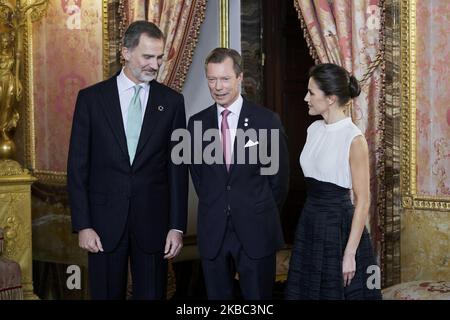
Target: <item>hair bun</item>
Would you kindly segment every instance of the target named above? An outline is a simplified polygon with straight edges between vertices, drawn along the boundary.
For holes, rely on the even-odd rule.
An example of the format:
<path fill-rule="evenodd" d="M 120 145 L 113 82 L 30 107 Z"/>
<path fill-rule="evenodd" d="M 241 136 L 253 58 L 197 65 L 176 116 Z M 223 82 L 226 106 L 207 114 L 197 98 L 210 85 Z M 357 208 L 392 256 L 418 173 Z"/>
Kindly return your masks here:
<path fill-rule="evenodd" d="M 353 98 L 358 97 L 361 91 L 361 86 L 360 88 L 359 81 L 352 75 L 350 75 L 349 84 L 349 89 L 350 97 Z"/>

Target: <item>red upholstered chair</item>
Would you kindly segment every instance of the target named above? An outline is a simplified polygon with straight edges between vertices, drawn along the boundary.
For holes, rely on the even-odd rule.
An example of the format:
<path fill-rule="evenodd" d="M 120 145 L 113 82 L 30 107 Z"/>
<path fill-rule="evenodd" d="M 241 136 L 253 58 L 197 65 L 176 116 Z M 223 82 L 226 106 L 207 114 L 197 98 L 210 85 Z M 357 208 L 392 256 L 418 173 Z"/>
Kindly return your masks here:
<path fill-rule="evenodd" d="M 19 264 L 15 262 L 5 258 L 1 256 L 3 251 L 4 241 L 4 230 L 0 227 L 0 300 L 23 300 L 23 292 L 21 282 L 21 270 Z"/>

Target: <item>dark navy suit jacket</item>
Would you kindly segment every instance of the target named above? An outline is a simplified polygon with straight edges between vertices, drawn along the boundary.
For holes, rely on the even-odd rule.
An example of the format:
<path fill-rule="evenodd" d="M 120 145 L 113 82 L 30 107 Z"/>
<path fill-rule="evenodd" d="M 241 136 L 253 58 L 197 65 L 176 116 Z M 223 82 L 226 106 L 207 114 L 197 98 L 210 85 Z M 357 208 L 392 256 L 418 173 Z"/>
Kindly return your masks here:
<path fill-rule="evenodd" d="M 78 94 L 73 121 L 68 160 L 68 187 L 72 219 L 72 226 L 74 233 L 86 228 L 92 228 L 99 234 L 105 253 L 114 250 L 123 233 L 127 222 L 140 247 L 148 253 L 163 252 L 167 233 L 171 228 L 186 231 L 188 175 L 187 165 L 173 165 L 170 152 L 176 142 L 171 142 L 171 134 L 174 129 L 186 127 L 184 100 L 182 95 L 155 80 L 150 83 L 150 93 L 134 161 L 132 165 L 130 165 L 117 85 L 116 76 L 82 90 Z"/>
<path fill-rule="evenodd" d="M 227 223 L 228 216 L 231 217 L 235 231 L 247 255 L 253 258 L 260 258 L 273 254 L 284 245 L 283 236 L 279 213 L 288 193 L 289 167 L 286 136 L 278 115 L 268 109 L 257 106 L 244 99 L 240 114 L 237 128 L 242 130 L 255 129 L 257 133 L 259 129 L 279 129 L 279 141 L 273 141 L 269 136 L 268 143 L 269 151 L 272 143 L 279 143 L 279 171 L 273 175 L 261 175 L 260 170 L 264 165 L 259 157 L 254 165 L 250 163 L 249 156 L 250 148 L 260 148 L 262 143 L 244 149 L 246 164 L 232 164 L 228 174 L 225 164 L 194 164 L 190 166 L 191 176 L 199 199 L 198 212 L 198 244 L 201 258 L 212 259 L 216 257 L 222 244 Z M 199 121 L 202 125 L 202 133 L 209 129 L 218 129 L 217 106 L 215 104 L 189 118 L 188 130 L 194 135 L 194 122 Z M 235 137 L 233 156 L 236 163 L 238 143 Z M 206 141 L 202 143 L 202 152 L 210 142 Z M 195 153 L 194 146 L 191 151 Z M 258 134 L 257 139 L 262 139 Z"/>

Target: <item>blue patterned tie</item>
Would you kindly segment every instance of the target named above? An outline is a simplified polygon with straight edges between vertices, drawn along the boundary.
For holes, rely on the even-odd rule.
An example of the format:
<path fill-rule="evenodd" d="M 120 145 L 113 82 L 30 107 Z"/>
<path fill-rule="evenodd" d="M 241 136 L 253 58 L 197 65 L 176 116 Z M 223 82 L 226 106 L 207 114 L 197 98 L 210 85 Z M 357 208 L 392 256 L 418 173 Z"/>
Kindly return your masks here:
<path fill-rule="evenodd" d="M 131 100 L 130 105 L 128 110 L 127 125 L 126 135 L 128 151 L 130 160 L 130 164 L 132 164 L 134 159 L 141 129 L 142 123 L 142 114 L 141 103 L 139 93 L 142 88 L 143 87 L 139 85 L 135 85 L 134 88 L 135 92 L 133 97 Z"/>

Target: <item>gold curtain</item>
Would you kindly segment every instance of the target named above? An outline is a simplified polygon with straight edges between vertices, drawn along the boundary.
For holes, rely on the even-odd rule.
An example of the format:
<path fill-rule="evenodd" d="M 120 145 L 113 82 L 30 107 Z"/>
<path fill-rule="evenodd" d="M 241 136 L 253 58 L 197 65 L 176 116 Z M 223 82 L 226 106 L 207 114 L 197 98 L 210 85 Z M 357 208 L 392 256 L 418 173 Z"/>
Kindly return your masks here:
<path fill-rule="evenodd" d="M 384 104 L 382 63 L 383 59 L 383 29 L 384 19 L 383 12 L 384 0 L 363 0 L 359 1 L 341 0 L 328 1 L 324 0 L 293 0 L 295 5 L 310 52 L 316 63 L 334 63 L 342 66 L 360 81 L 362 90 L 360 96 L 354 100 L 351 109 L 351 115 L 355 123 L 365 134 L 369 146 L 371 175 L 371 190 L 370 229 L 375 250 L 378 257 L 382 257 L 382 225 L 385 201 L 384 184 L 384 152 L 385 148 L 384 135 Z"/>
<path fill-rule="evenodd" d="M 181 91 L 187 74 L 198 39 L 200 26 L 204 19 L 206 7 L 206 0 L 131 0 L 125 2 L 122 7 L 124 11 L 124 23 L 128 24 L 134 21 L 144 19 L 155 23 L 163 32 L 166 37 L 165 54 L 164 62 L 159 71 L 158 80 L 178 91 Z"/>

